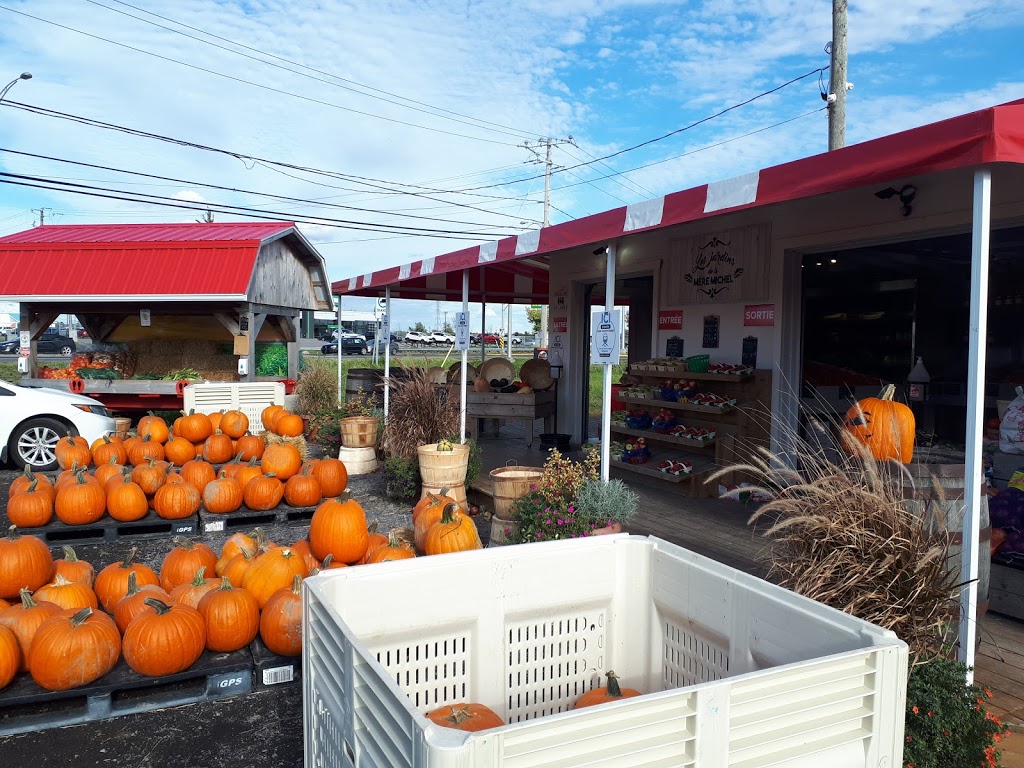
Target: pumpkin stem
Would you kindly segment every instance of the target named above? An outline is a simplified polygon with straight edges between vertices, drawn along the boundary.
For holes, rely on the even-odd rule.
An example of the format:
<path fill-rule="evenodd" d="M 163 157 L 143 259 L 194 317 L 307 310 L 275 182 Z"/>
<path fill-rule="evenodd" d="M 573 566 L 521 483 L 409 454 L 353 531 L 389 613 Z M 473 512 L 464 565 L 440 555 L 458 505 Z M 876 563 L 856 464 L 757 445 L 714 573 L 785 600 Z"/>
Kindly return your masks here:
<path fill-rule="evenodd" d="M 35 478 L 34 474 L 29 466 L 24 467 L 24 476 L 30 480 Z"/>
<path fill-rule="evenodd" d="M 457 726 L 475 716 L 474 714 L 469 711 L 468 705 L 464 705 L 460 707 L 453 707 L 450 715 L 444 719 Z"/>
<path fill-rule="evenodd" d="M 57 574 L 52 583 L 52 586 L 60 587 L 64 587 L 72 583 L 61 574 Z"/>
<path fill-rule="evenodd" d="M 456 521 L 455 515 L 458 513 L 459 508 L 457 503 L 449 503 L 444 507 L 440 523 L 452 523 Z"/>
<path fill-rule="evenodd" d="M 172 544 L 173 544 L 186 550 L 191 550 L 195 548 L 195 542 L 187 537 L 181 536 L 176 536 L 172 538 Z"/>
<path fill-rule="evenodd" d="M 302 576 L 299 574 L 295 574 L 293 578 L 292 587 L 293 594 L 301 595 L 301 590 Z"/>
<path fill-rule="evenodd" d="M 8 538 L 13 540 L 18 538 L 18 534 L 16 533 L 17 527 L 16 525 L 10 525 L 8 529 L 7 536 Z"/>
<path fill-rule="evenodd" d="M 170 476 L 172 473 L 174 469 L 174 465 L 172 462 L 168 462 L 167 466 L 165 469 L 165 475 Z"/>
<path fill-rule="evenodd" d="M 450 488 L 446 485 L 441 488 L 439 494 L 442 497 L 447 496 L 449 492 Z"/>
<path fill-rule="evenodd" d="M 192 582 L 192 586 L 197 587 L 203 586 L 206 582 L 205 578 L 205 574 L 206 566 L 200 566 L 197 570 L 195 574 L 194 578 Z"/>
<path fill-rule="evenodd" d="M 21 588 L 19 593 L 23 609 L 30 609 L 38 606 L 38 603 L 34 599 L 31 592 L 26 588 Z"/>
<path fill-rule="evenodd" d="M 117 461 L 117 456 L 115 455 L 111 457 L 108 463 L 108 464 L 112 465 L 116 465 Z"/>
<path fill-rule="evenodd" d="M 126 597 L 136 595 L 140 590 L 137 583 L 137 576 L 135 571 L 133 571 L 128 575 Z"/>
<path fill-rule="evenodd" d="M 108 445 L 112 443 L 108 435 L 103 435 L 102 438 L 104 442 L 104 444 Z"/>
<path fill-rule="evenodd" d="M 337 498 L 338 503 L 345 503 L 351 499 L 351 490 L 346 488 Z"/>
<path fill-rule="evenodd" d="M 85 623 L 85 622 L 92 614 L 94 610 L 90 607 L 85 607 L 78 611 L 70 617 L 71 622 L 73 627 L 77 627 Z"/>
<path fill-rule="evenodd" d="M 893 400 L 896 388 L 894 384 L 888 384 L 882 391 L 879 397 L 882 400 L 891 401 Z"/>
<path fill-rule="evenodd" d="M 323 560 L 319 569 L 317 570 L 324 570 L 328 568 L 333 562 L 333 554 L 329 553 Z"/>
<path fill-rule="evenodd" d="M 38 483 L 38 478 L 32 480 L 28 487 L 26 491 L 27 493 L 31 493 L 35 491 Z"/>
<path fill-rule="evenodd" d="M 276 478 L 276 473 L 274 472 L 267 472 L 269 473 L 265 473 L 264 477 L 267 478 Z"/>
<path fill-rule="evenodd" d="M 77 554 L 71 545 L 67 545 L 62 546 L 62 551 L 64 555 L 64 560 L 67 562 L 78 562 Z"/>
<path fill-rule="evenodd" d="M 255 467 L 257 463 L 257 458 L 258 457 L 254 456 L 249 460 L 248 466 L 253 467 Z"/>
<path fill-rule="evenodd" d="M 227 577 L 221 577 L 221 584 L 219 589 L 225 591 L 234 589 L 234 588 L 230 581 Z"/>
<path fill-rule="evenodd" d="M 163 615 L 171 611 L 171 606 L 157 598 L 145 598 L 145 604 L 155 609 L 158 615 Z"/>
<path fill-rule="evenodd" d="M 617 698 L 622 697 L 622 694 L 620 686 L 618 682 L 618 675 L 613 671 L 609 670 L 606 674 L 607 680 L 607 691 L 609 697 Z"/>
<path fill-rule="evenodd" d="M 142 442 L 150 442 L 151 440 L 151 433 L 147 433 L 142 439 Z"/>
<path fill-rule="evenodd" d="M 130 551 L 124 560 L 120 563 L 120 567 L 126 569 L 132 568 L 135 564 L 134 561 L 138 553 L 138 547 L 132 547 Z"/>

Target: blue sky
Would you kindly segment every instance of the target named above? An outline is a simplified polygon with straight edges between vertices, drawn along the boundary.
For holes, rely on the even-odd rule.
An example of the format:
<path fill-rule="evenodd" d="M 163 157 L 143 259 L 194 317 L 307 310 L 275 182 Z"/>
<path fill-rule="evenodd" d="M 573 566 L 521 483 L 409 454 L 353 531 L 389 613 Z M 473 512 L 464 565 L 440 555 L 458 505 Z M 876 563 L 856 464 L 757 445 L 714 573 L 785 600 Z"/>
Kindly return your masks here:
<path fill-rule="evenodd" d="M 831 36 L 831 0 L 663 0 L 475 0 L 353 0 L 220 2 L 209 0 L 0 0 L 0 86 L 26 69 L 34 79 L 16 84 L 7 99 L 257 157 L 335 173 L 331 176 L 282 169 L 6 107 L 0 108 L 0 147 L 185 180 L 170 182 L 1 153 L 0 171 L 160 195 L 198 203 L 218 203 L 354 221 L 389 232 L 358 231 L 316 224 L 301 227 L 326 257 L 332 280 L 441 253 L 536 226 L 542 215 L 542 181 L 522 179 L 539 173 L 521 142 L 528 138 L 572 136 L 575 143 L 555 150 L 551 221 L 558 222 L 825 150 L 827 129 L 816 75 L 715 120 L 600 163 L 589 161 L 661 136 L 829 63 L 823 48 Z M 1020 0 L 850 0 L 848 142 L 852 143 L 1024 96 L 1024 76 L 1018 51 L 1024 20 Z M 33 225 L 32 209 L 47 208 L 47 222 L 192 221 L 197 213 L 0 184 L 0 235 Z M 399 326 L 434 317 L 434 305 L 409 302 L 394 309 Z M 409 226 L 456 231 L 466 240 L 411 236 Z M 252 193 L 274 193 L 317 203 L 284 202 Z M 232 187 L 245 192 L 213 191 L 194 182 Z M 513 328 L 524 326 L 522 311 L 515 312 Z"/>

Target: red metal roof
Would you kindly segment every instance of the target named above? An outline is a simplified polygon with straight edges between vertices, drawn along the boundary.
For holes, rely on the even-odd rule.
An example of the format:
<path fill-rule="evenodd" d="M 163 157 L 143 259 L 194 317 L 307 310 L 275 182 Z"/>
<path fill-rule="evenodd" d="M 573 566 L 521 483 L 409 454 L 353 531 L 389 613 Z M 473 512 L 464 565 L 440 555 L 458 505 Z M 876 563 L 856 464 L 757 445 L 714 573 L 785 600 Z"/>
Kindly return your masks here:
<path fill-rule="evenodd" d="M 380 296 L 385 285 L 392 285 L 392 294 L 405 298 L 461 299 L 461 271 L 469 268 L 471 296 L 478 301 L 481 282 L 486 283 L 486 294 L 492 296 L 492 281 L 506 291 L 515 289 L 511 273 L 522 258 L 542 263 L 551 253 L 585 245 L 602 244 L 629 234 L 677 225 L 738 211 L 862 187 L 930 173 L 997 162 L 1024 163 L 1024 100 L 1020 100 L 747 174 L 573 220 L 497 241 L 335 282 L 331 285 L 335 294 Z M 530 297 L 521 293 L 521 301 L 535 300 L 546 293 L 546 281 L 534 280 Z"/>
<path fill-rule="evenodd" d="M 39 227 L 0 238 L 0 297 L 42 301 L 74 298 L 90 300 L 129 300 L 135 297 L 165 297 L 169 299 L 237 299 L 245 296 L 262 242 L 295 230 L 293 224 L 278 222 L 242 222 L 238 223 L 190 224 L 53 225 Z"/>

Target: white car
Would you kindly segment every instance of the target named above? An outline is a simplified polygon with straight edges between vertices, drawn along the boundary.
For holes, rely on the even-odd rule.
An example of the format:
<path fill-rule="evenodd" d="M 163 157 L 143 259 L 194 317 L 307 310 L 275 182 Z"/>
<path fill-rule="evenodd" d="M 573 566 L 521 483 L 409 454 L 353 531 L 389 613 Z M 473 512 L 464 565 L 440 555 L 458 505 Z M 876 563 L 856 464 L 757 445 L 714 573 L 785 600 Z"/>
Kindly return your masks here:
<path fill-rule="evenodd" d="M 433 331 L 429 337 L 434 344 L 445 344 L 449 345 L 454 344 L 456 340 L 454 336 L 440 331 Z"/>
<path fill-rule="evenodd" d="M 432 344 L 434 343 L 432 335 L 410 330 L 404 337 L 404 341 L 409 344 Z"/>
<path fill-rule="evenodd" d="M 92 398 L 43 387 L 25 387 L 0 380 L 0 462 L 10 460 L 21 469 L 27 466 L 39 471 L 48 471 L 56 468 L 55 448 L 59 439 L 67 435 L 80 435 L 91 443 L 105 435 L 114 435 L 115 423 L 104 406 Z"/>

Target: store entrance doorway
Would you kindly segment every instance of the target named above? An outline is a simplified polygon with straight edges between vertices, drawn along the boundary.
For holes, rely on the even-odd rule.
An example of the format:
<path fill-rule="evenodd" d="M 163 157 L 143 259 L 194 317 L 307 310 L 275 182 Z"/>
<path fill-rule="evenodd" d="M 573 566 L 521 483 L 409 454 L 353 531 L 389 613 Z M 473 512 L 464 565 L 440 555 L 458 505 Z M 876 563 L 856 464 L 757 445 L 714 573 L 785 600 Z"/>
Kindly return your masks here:
<path fill-rule="evenodd" d="M 624 327 L 620 340 L 620 352 L 623 363 L 633 360 L 646 360 L 652 356 L 652 332 L 654 312 L 654 274 L 646 274 L 621 278 L 616 281 L 615 292 L 615 304 L 622 309 Z M 593 311 L 605 305 L 605 281 L 594 281 L 584 285 L 584 337 L 586 341 L 577 358 L 583 370 L 589 371 L 590 375 L 584 377 L 581 402 L 583 430 L 583 443 L 600 435 L 602 380 L 600 369 L 596 366 L 591 367 L 589 343 Z M 618 382 L 622 367 L 617 365 L 613 371 L 613 384 Z"/>

